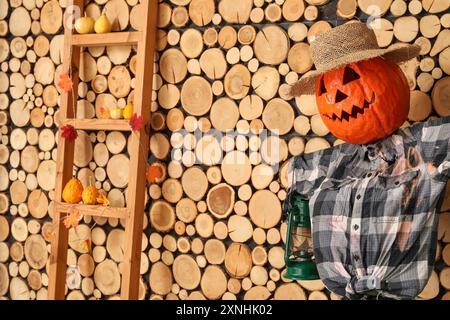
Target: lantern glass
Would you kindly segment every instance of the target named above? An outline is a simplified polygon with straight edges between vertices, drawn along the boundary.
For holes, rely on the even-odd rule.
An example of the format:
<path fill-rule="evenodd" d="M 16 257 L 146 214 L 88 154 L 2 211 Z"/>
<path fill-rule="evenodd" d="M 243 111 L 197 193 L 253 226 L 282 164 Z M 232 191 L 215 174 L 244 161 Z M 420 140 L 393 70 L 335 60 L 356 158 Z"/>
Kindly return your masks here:
<path fill-rule="evenodd" d="M 308 259 L 313 257 L 312 239 L 311 234 L 311 228 L 305 227 L 293 226 L 291 234 L 292 238 L 291 255 L 296 258 L 303 259 Z"/>
<path fill-rule="evenodd" d="M 292 196 L 289 202 L 288 213 L 288 225 L 286 239 L 285 262 L 286 262 L 287 270 L 285 277 L 294 280 L 312 280 L 319 279 L 314 257 L 311 229 L 311 225 L 309 213 L 309 203 L 296 193 L 292 195 Z"/>

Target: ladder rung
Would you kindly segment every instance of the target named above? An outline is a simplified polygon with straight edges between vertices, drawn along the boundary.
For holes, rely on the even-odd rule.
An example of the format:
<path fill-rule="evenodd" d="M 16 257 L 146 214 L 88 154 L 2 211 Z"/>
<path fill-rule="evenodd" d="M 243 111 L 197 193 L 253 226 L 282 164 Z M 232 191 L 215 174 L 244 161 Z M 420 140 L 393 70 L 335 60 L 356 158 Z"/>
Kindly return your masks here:
<path fill-rule="evenodd" d="M 100 130 L 113 131 L 111 130 L 118 131 L 130 131 L 131 129 L 129 122 L 129 120 L 125 120 L 119 119 L 121 120 L 107 119 L 67 119 L 64 121 L 62 121 L 63 126 L 68 124 L 71 125 L 76 129 L 79 130 Z"/>
<path fill-rule="evenodd" d="M 76 46 L 89 47 L 97 46 L 116 45 L 130 45 L 135 44 L 140 41 L 142 37 L 142 33 L 139 31 L 132 32 L 115 32 L 100 34 L 74 34 L 72 37 L 72 45 Z"/>
<path fill-rule="evenodd" d="M 122 208 L 106 206 L 98 205 L 73 204 L 60 202 L 54 201 L 55 206 L 54 209 L 59 212 L 70 213 L 74 210 L 79 210 L 83 215 L 92 216 L 96 216 L 116 218 L 125 218 L 125 219 L 129 217 L 129 212 L 128 208 Z"/>

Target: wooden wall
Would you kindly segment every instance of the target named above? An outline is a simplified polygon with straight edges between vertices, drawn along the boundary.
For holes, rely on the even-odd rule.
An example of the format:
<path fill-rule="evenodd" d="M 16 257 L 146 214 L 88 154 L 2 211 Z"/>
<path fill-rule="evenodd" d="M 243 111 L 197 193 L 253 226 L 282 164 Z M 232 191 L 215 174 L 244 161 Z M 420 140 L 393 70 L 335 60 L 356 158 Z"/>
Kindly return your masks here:
<path fill-rule="evenodd" d="M 313 68 L 307 44 L 318 34 L 354 16 L 365 21 L 376 4 L 383 18 L 372 21 L 381 27 L 376 36 L 383 47 L 399 41 L 419 43 L 422 47 L 421 57 L 403 65 L 412 90 L 409 123 L 450 114 L 450 26 L 449 1 L 317 0 L 161 0 L 158 39 L 158 53 L 155 57 L 155 79 L 153 88 L 151 156 L 149 162 L 161 161 L 167 170 L 167 178 L 149 188 L 142 251 L 141 278 L 141 299 L 340 299 L 325 289 L 321 281 L 293 282 L 283 278 L 285 229 L 280 206 L 286 195 L 283 165 L 290 157 L 338 144 L 323 125 L 312 97 L 291 98 L 287 90 L 302 74 Z M 53 227 L 51 223 L 58 120 L 58 83 L 61 61 L 63 12 L 69 0 L 0 0 L 0 297 L 15 299 L 46 299 L 48 283 L 48 253 Z M 73 271 L 68 281 L 67 299 L 118 299 L 122 256 L 123 221 L 85 217 L 76 231 L 70 230 L 68 265 L 79 266 L 81 277 Z M 131 47 L 90 48 L 84 52 L 78 103 L 78 117 L 100 117 L 102 107 L 122 106 L 133 100 L 135 52 Z M 73 173 L 86 184 L 94 184 L 106 192 L 113 205 L 125 206 L 128 165 L 127 136 L 121 132 L 79 132 Z M 450 299 L 450 214 L 441 215 L 436 268 L 421 298 Z M 116 30 L 140 29 L 139 0 L 94 0 L 87 7 L 87 14 L 97 18 L 104 7 Z M 214 203 L 214 191 L 231 194 L 234 199 L 230 212 L 220 211 L 220 203 Z M 218 140 L 211 135 L 210 129 L 217 129 L 223 136 Z M 224 131 L 239 133 L 235 138 Z M 449 200 L 442 209 L 450 210 Z"/>

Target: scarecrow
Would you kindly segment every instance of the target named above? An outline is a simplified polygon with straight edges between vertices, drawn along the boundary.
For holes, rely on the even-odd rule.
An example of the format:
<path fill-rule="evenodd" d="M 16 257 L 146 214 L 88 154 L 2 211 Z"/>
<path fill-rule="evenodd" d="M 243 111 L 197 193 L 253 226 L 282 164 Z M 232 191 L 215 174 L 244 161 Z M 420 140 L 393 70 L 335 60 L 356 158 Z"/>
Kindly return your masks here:
<path fill-rule="evenodd" d="M 305 75 L 292 88 L 292 95 L 315 94 L 320 115 L 332 134 L 348 143 L 290 159 L 288 173 L 289 192 L 284 210 L 299 210 L 298 201 L 307 201 L 311 221 L 312 251 L 319 276 L 329 290 L 348 299 L 411 299 L 416 297 L 425 286 L 432 271 L 435 255 L 439 209 L 443 199 L 445 186 L 450 174 L 450 117 L 443 118 L 399 129 L 406 120 L 409 108 L 409 89 L 405 78 L 397 63 L 411 59 L 420 53 L 417 45 L 403 45 L 387 49 L 379 49 L 374 32 L 361 22 L 353 22 L 336 27 L 318 37 L 311 45 L 311 54 L 317 70 Z M 306 260 L 307 268 L 311 269 L 311 260 Z"/>

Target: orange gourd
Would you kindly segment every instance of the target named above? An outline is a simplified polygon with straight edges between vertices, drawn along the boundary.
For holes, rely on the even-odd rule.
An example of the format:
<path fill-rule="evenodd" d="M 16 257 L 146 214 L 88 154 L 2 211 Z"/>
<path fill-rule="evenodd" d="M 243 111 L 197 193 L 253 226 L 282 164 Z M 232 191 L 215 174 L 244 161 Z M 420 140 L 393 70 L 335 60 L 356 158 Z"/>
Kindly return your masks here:
<path fill-rule="evenodd" d="M 329 71 L 319 76 L 316 81 L 316 100 L 321 117 L 324 123 L 334 136 L 352 144 L 364 144 L 376 141 L 390 135 L 402 125 L 407 118 L 409 110 L 409 103 L 410 93 L 406 78 L 400 68 L 395 63 L 380 57 L 346 65 L 337 69 Z"/>
<path fill-rule="evenodd" d="M 79 203 L 82 199 L 83 187 L 80 181 L 81 180 L 79 180 L 75 178 L 71 178 L 66 184 L 63 190 L 62 196 L 63 200 L 67 203 L 74 204 Z"/>
<path fill-rule="evenodd" d="M 99 195 L 98 189 L 91 185 L 84 189 L 82 193 L 82 199 L 84 204 L 93 205 L 97 204 L 97 199 Z"/>

